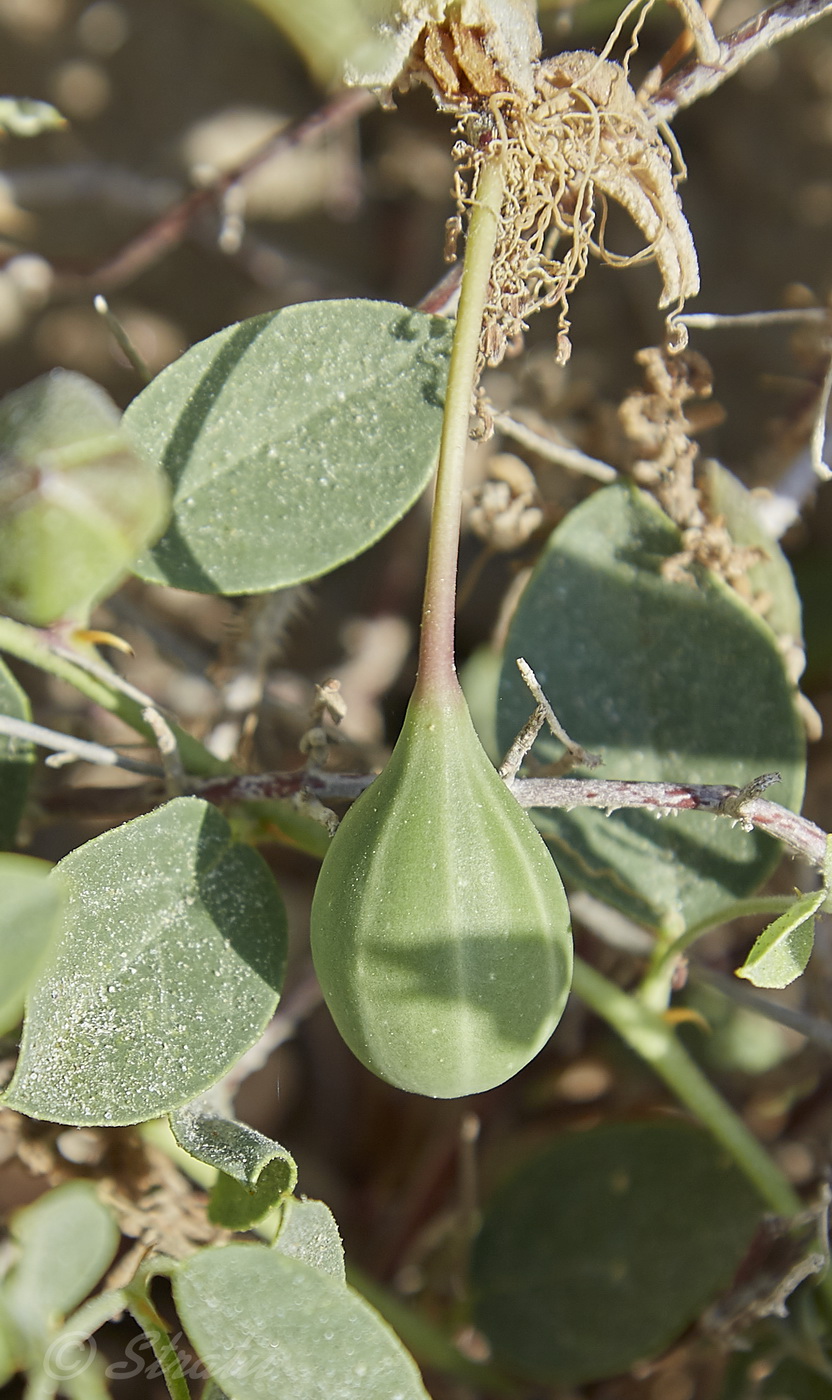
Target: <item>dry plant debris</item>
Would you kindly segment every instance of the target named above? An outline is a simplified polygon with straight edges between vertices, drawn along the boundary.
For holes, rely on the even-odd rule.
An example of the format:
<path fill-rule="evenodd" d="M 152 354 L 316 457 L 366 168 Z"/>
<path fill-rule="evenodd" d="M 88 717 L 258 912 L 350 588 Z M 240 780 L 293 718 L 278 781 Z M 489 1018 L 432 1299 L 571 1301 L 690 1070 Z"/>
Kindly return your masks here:
<path fill-rule="evenodd" d="M 663 572 L 673 580 L 694 582 L 689 572 L 691 563 L 703 564 L 748 598 L 747 572 L 762 557 L 759 549 L 737 545 L 721 520 L 708 518 L 694 474 L 699 449 L 691 434 L 703 424 L 694 420 L 702 417 L 686 407 L 694 400 L 709 400 L 713 388 L 710 367 L 702 356 L 689 350 L 675 355 L 653 346 L 638 353 L 636 361 L 644 367 L 645 388 L 631 392 L 618 409 L 621 425 L 635 455 L 631 468 L 635 481 L 654 494 L 658 502 L 682 532 L 682 551 L 665 562 Z"/>
<path fill-rule="evenodd" d="M 196 1190 L 162 1150 L 141 1137 L 135 1129 L 73 1128 L 28 1120 L 8 1109 L 0 1109 L 0 1164 L 15 1158 L 34 1176 L 44 1176 L 51 1186 L 79 1178 L 94 1181 L 103 1202 L 111 1208 L 123 1235 L 138 1242 L 140 1253 L 159 1252 L 174 1258 L 184 1258 L 201 1245 L 224 1240 L 228 1235 L 208 1221 L 204 1194 Z"/>
<path fill-rule="evenodd" d="M 697 254 L 676 188 L 683 168 L 667 128 L 656 122 L 630 85 L 626 67 L 595 53 L 576 51 L 531 64 L 531 88 L 518 80 L 496 44 L 496 24 L 475 26 L 454 11 L 440 23 L 426 23 L 414 47 L 406 73 L 431 85 L 441 106 L 460 115 L 455 155 L 457 214 L 449 223 L 448 257 L 453 260 L 456 240 L 475 195 L 479 172 L 485 160 L 500 158 L 505 164 L 506 186 L 482 346 L 482 362 L 495 366 L 521 338 L 529 315 L 546 306 L 560 307 L 557 359 L 562 364 L 570 356 L 568 298 L 585 273 L 590 253 L 615 266 L 654 260 L 663 279 L 659 306 L 668 310 L 668 340 L 675 349 L 683 348 L 688 334 L 677 318 L 685 300 L 700 290 Z M 608 200 L 613 199 L 625 209 L 644 236 L 646 246 L 634 256 L 615 255 L 605 245 Z"/>

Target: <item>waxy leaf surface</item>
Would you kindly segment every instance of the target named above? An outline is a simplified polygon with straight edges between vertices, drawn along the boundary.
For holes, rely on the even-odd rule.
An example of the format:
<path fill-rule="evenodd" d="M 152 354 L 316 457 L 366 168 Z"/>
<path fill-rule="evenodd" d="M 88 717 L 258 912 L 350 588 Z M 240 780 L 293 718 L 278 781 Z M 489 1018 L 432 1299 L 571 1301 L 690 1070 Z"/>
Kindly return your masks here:
<path fill-rule="evenodd" d="M 55 870 L 68 890 L 68 903 L 57 941 L 29 996 L 20 1060 L 4 1101 L 29 1116 L 70 1124 L 122 1124 L 146 1120 L 182 1106 L 217 1081 L 260 1035 L 275 1008 L 282 981 L 286 946 L 285 910 L 269 870 L 256 851 L 232 843 L 229 825 L 214 807 L 195 798 L 182 798 L 94 839 L 67 856 Z"/>
<path fill-rule="evenodd" d="M 172 1277 L 177 1311 L 188 1334 L 211 1373 L 231 1400 L 394 1400 L 428 1400 L 415 1364 L 388 1326 L 358 1294 L 306 1263 L 258 1245 L 232 1244 L 223 1248 L 204 1249 L 187 1260 Z"/>
<path fill-rule="evenodd" d="M 452 327 L 447 321 L 391 304 L 365 301 L 335 301 L 294 306 L 234 325 L 193 347 L 149 385 L 129 407 L 124 424 L 142 451 L 165 469 L 173 492 L 173 517 L 168 531 L 135 568 L 143 578 L 201 592 L 233 594 L 264 591 L 320 576 L 361 552 L 390 529 L 420 495 L 434 470 L 441 427 Z"/>
<path fill-rule="evenodd" d="M 323 1201 L 292 1197 L 284 1206 L 284 1217 L 275 1247 L 279 1252 L 319 1269 L 341 1283 L 346 1283 L 344 1252 L 337 1224 L 331 1212 Z"/>
<path fill-rule="evenodd" d="M 505 750 L 534 706 L 517 672 L 515 658 L 524 657 L 532 667 L 569 735 L 605 760 L 596 777 L 742 785 L 761 774 L 779 770 L 783 781 L 770 792 L 773 799 L 793 809 L 799 807 L 804 781 L 805 739 L 774 634 L 728 586 L 700 567 L 682 582 L 664 576 L 661 566 L 681 549 L 680 533 L 649 496 L 624 484 L 602 489 L 577 508 L 555 530 L 520 601 L 505 646 L 498 715 L 499 746 Z M 654 811 L 629 810 L 609 816 L 594 809 L 570 811 L 538 810 L 535 817 L 565 878 L 643 923 L 677 933 L 757 889 L 779 858 L 780 845 L 758 832 L 747 833 L 724 818 L 693 811 L 659 819 Z M 563 752 L 558 743 L 542 736 L 534 753 L 549 762 Z"/>
<path fill-rule="evenodd" d="M 200 1109 L 198 1105 L 189 1105 L 170 1116 L 171 1128 L 179 1145 L 197 1159 L 216 1168 L 220 1173 L 210 1195 L 209 1217 L 213 1222 L 231 1230 L 246 1230 L 263 1219 L 280 1200 L 294 1189 L 297 1181 L 297 1167 L 291 1155 L 279 1144 L 247 1125 Z"/>

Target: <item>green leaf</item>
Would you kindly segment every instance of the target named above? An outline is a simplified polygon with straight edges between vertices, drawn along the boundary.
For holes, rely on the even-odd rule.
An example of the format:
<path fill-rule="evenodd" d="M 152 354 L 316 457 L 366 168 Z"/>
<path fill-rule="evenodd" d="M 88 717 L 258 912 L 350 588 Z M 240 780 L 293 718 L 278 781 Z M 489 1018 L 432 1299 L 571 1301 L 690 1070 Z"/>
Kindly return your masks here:
<path fill-rule="evenodd" d="M 39 970 L 45 954 L 57 931 L 65 902 L 64 891 L 59 881 L 47 879 L 52 868 L 47 862 L 25 856 L 0 854 L 0 1033 L 8 1031 L 18 1024 L 22 1016 L 24 997 L 29 985 Z"/>
<path fill-rule="evenodd" d="M 32 744 L 16 738 L 0 735 L 0 850 L 13 847 L 18 824 L 25 804 L 30 773 L 34 758 L 34 748 Z M 27 696 L 5 664 L 0 659 L 0 713 L 16 719 L 31 720 L 31 709 Z"/>
<path fill-rule="evenodd" d="M 342 1284 L 346 1282 L 343 1246 L 337 1224 L 329 1208 L 321 1201 L 292 1197 L 285 1203 L 283 1221 L 274 1247 L 282 1254 L 295 1258 L 323 1272 Z"/>
<path fill-rule="evenodd" d="M 25 1365 L 25 1345 L 9 1314 L 3 1294 L 0 1294 L 0 1386 L 4 1386 L 14 1373 Z"/>
<path fill-rule="evenodd" d="M 121 1235 L 112 1216 L 99 1199 L 91 1183 L 76 1181 L 57 1187 L 14 1215 L 11 1222 L 11 1233 L 21 1250 L 21 1255 L 9 1278 L 6 1289 L 6 1301 L 15 1319 L 28 1335 L 42 1334 L 61 1320 L 80 1303 L 98 1282 L 115 1257 Z"/>
<path fill-rule="evenodd" d="M 169 530 L 135 568 L 143 578 L 201 592 L 239 594 L 286 586 L 324 574 L 362 551 L 387 532 L 420 495 L 432 474 L 439 442 L 452 327 L 448 322 L 390 304 L 365 301 L 335 301 L 294 306 L 237 324 L 199 343 L 163 372 L 130 405 L 124 423 L 143 453 L 163 466 L 173 488 L 173 519 Z"/>
<path fill-rule="evenodd" d="M 621 483 L 599 491 L 572 512 L 554 532 L 519 603 L 505 647 L 498 716 L 499 744 L 504 751 L 531 711 L 533 703 L 516 670 L 516 657 L 528 660 L 570 736 L 606 761 L 598 777 L 743 785 L 763 772 L 780 771 L 783 781 L 775 791 L 778 802 L 797 809 L 804 788 L 805 738 L 773 633 L 732 590 L 702 568 L 691 581 L 675 582 L 662 575 L 661 565 L 682 547 L 679 532 L 648 495 Z M 564 877 L 641 922 L 676 934 L 756 889 L 779 859 L 780 845 L 759 832 L 748 833 L 713 815 L 692 811 L 658 820 L 654 812 L 631 810 L 608 817 L 595 809 L 537 812 L 534 817 L 547 838 Z M 536 751 L 546 761 L 560 756 L 561 746 L 542 736 Z"/>
<path fill-rule="evenodd" d="M 83 618 L 94 603 L 112 589 L 145 545 L 158 533 L 167 515 L 167 490 L 161 474 L 139 456 L 121 430 L 119 411 L 102 389 L 84 376 L 56 369 L 0 400 L 0 608 L 22 621 L 42 626 L 71 615 Z"/>
<path fill-rule="evenodd" d="M 66 120 L 56 108 L 47 102 L 28 98 L 10 97 L 0 97 L 0 131 L 19 137 L 34 137 L 46 131 L 65 128 L 67 124 Z"/>
<path fill-rule="evenodd" d="M 428 1400 L 415 1364 L 379 1315 L 352 1290 L 327 1277 L 320 1269 L 259 1245 L 232 1244 L 223 1248 L 204 1249 L 184 1262 L 173 1275 L 174 1298 L 183 1326 L 212 1375 L 232 1400 L 321 1400 L 325 1397 L 358 1400 Z"/>
<path fill-rule="evenodd" d="M 762 1211 L 754 1190 L 709 1135 L 683 1120 L 657 1119 L 653 1121 L 614 1124 L 562 1135 L 513 1175 L 490 1199 L 471 1260 L 475 1321 L 491 1343 L 497 1362 L 536 1382 L 574 1384 L 619 1374 L 665 1350 L 729 1281 L 748 1248 Z"/>
<path fill-rule="evenodd" d="M 20 1061 L 4 1102 L 29 1116 L 70 1124 L 123 1124 L 146 1120 L 181 1106 L 215 1083 L 259 1036 L 273 1013 L 282 980 L 286 951 L 286 913 L 269 870 L 255 850 L 232 844 L 230 827 L 216 809 L 196 798 L 181 798 L 84 844 L 55 867 L 69 891 L 69 902 L 59 937 L 45 968 L 29 996 Z"/>
<path fill-rule="evenodd" d="M 742 967 L 735 974 L 762 988 L 784 988 L 797 979 L 806 968 L 813 948 L 815 916 L 826 897 L 826 889 L 821 889 L 804 895 L 797 899 L 789 910 L 770 924 L 756 940 Z"/>
<path fill-rule="evenodd" d="M 346 59 L 353 54 L 361 55 L 364 61 L 380 62 L 387 53 L 390 38 L 373 34 L 363 12 L 367 0 L 306 0 L 300 6 L 296 0 L 247 0 L 248 4 L 264 13 L 285 32 L 300 52 L 319 82 L 329 85 L 341 79 Z M 401 67 L 400 62 L 390 78 L 391 83 Z"/>
<path fill-rule="evenodd" d="M 215 1223 L 231 1230 L 246 1230 L 263 1219 L 284 1197 L 293 1191 L 297 1181 L 297 1167 L 291 1155 L 280 1145 L 244 1124 L 202 1111 L 197 1105 L 184 1108 L 170 1117 L 171 1128 L 179 1145 L 197 1159 L 216 1168 L 220 1174 L 212 1191 L 209 1207 L 209 1218 Z"/>

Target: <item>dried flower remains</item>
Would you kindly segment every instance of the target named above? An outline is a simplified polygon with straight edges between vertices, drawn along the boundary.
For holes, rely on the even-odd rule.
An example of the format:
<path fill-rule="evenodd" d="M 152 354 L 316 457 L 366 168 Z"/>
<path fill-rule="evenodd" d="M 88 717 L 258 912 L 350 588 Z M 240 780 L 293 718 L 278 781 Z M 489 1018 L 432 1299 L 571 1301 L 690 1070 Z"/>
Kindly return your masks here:
<path fill-rule="evenodd" d="M 482 344 L 481 362 L 496 365 L 521 337 L 530 314 L 544 307 L 559 307 L 558 358 L 563 363 L 569 356 L 569 297 L 585 273 L 590 253 L 615 266 L 655 260 L 663 282 L 658 306 L 668 310 L 668 342 L 673 350 L 685 346 L 688 332 L 677 318 L 685 300 L 700 290 L 696 249 L 676 188 L 684 169 L 671 134 L 630 86 L 627 65 L 634 41 L 622 66 L 606 56 L 631 6 L 626 9 L 602 55 L 577 50 L 538 62 L 539 37 L 526 0 L 463 0 L 459 3 L 405 4 L 413 46 L 400 81 L 422 80 L 431 86 L 440 105 L 460 117 L 455 149 L 457 214 L 449 222 L 447 256 L 453 261 L 456 241 L 475 196 L 482 162 L 499 157 L 505 164 L 506 188 Z M 631 257 L 609 251 L 605 237 L 609 199 L 623 207 L 641 231 L 646 245 Z"/>
<path fill-rule="evenodd" d="M 536 65 L 534 100 L 512 92 L 493 94 L 477 113 L 462 120 L 463 140 L 457 143 L 457 199 L 461 215 L 475 196 L 477 172 L 497 140 L 506 166 L 506 190 L 483 341 L 483 359 L 493 366 L 521 336 L 529 315 L 545 306 L 560 307 L 558 357 L 563 362 L 569 357 L 569 297 L 585 273 L 590 253 L 615 266 L 655 260 L 663 282 L 658 306 L 669 309 L 669 340 L 680 349 L 687 339 L 684 327 L 675 319 L 686 299 L 699 290 L 698 264 L 693 240 L 678 197 L 671 148 L 639 102 L 622 66 L 588 52 L 572 52 Z M 645 236 L 645 247 L 633 256 L 616 255 L 606 247 L 605 234 L 609 198 L 622 205 Z"/>

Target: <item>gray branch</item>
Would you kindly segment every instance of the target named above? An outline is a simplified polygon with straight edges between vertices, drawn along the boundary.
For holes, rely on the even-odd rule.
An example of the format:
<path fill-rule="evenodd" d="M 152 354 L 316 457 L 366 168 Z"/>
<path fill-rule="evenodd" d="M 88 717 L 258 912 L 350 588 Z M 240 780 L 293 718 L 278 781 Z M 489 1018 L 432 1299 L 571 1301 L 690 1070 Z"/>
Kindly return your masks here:
<path fill-rule="evenodd" d="M 116 750 L 100 744 L 88 741 L 13 717 L 0 715 L 0 735 L 21 740 L 50 750 L 62 759 L 79 759 L 101 766 L 112 766 L 149 776 L 160 777 L 162 770 L 154 764 L 121 755 Z"/>
<path fill-rule="evenodd" d="M 680 811 L 698 810 L 728 818 L 767 832 L 816 867 L 823 867 L 827 834 L 812 822 L 782 806 L 758 796 L 746 796 L 748 789 L 727 785 L 696 785 L 667 782 L 563 778 L 518 778 L 508 785 L 521 807 L 567 809 L 586 807 L 612 812 L 623 808 L 646 809 L 668 814 Z M 299 798 L 304 792 L 324 803 L 353 801 L 372 783 L 373 775 L 333 773 L 301 769 L 297 772 L 234 776 L 207 779 L 193 785 L 190 791 L 215 803 Z"/>
<path fill-rule="evenodd" d="M 718 67 L 694 60 L 668 78 L 656 92 L 649 104 L 650 113 L 659 121 L 670 121 L 676 113 L 716 89 L 751 59 L 781 40 L 801 30 L 826 15 L 832 13 L 832 0 L 781 0 L 781 2 L 755 15 L 731 33 L 720 40 L 720 59 Z"/>

